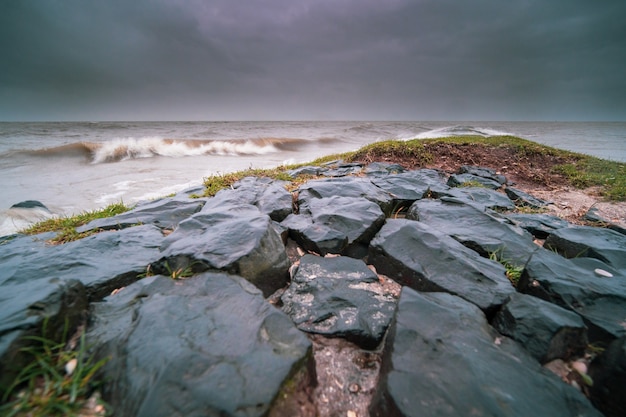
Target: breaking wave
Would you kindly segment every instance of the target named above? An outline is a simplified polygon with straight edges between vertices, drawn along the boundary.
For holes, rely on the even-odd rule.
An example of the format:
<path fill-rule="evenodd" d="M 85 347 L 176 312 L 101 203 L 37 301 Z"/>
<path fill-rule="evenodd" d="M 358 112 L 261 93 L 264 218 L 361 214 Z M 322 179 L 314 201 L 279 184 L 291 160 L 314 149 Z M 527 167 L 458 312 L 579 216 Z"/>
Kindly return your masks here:
<path fill-rule="evenodd" d="M 33 155 L 43 157 L 73 157 L 80 156 L 88 158 L 93 164 L 116 162 L 127 160 L 160 156 L 176 158 L 182 157 L 208 155 L 259 155 L 288 150 L 296 150 L 312 141 L 307 140 L 286 138 L 266 138 L 215 140 L 189 139 L 166 139 L 154 137 L 116 139 L 105 142 L 79 142 L 52 148 L 47 148 L 29 152 Z"/>
<path fill-rule="evenodd" d="M 452 126 L 434 129 L 420 133 L 411 139 L 422 139 L 439 138 L 453 136 L 463 136 L 476 135 L 485 137 L 494 136 L 513 135 L 511 133 L 488 128 L 458 125 L 456 126 Z"/>

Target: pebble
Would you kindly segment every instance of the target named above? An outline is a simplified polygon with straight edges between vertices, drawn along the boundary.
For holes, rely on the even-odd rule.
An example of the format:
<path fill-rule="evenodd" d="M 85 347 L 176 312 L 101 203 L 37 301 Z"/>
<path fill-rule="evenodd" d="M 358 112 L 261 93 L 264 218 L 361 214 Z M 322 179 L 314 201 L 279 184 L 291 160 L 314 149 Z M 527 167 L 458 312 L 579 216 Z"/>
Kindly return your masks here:
<path fill-rule="evenodd" d="M 605 270 L 599 268 L 594 270 L 595 274 L 599 276 L 604 277 L 610 278 L 613 277 L 613 274 Z"/>

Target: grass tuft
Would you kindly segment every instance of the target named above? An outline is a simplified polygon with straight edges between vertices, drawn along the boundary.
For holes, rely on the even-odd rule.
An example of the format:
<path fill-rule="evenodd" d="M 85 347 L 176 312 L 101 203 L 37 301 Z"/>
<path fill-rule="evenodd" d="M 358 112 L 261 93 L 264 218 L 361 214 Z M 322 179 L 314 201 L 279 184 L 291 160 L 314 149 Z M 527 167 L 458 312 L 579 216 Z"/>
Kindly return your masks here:
<path fill-rule="evenodd" d="M 80 239 L 95 233 L 97 231 L 91 231 L 80 233 L 76 232 L 76 228 L 88 223 L 93 220 L 101 218 L 107 218 L 129 211 L 130 207 L 121 202 L 115 203 L 98 210 L 84 212 L 73 216 L 50 219 L 37 223 L 21 232 L 25 234 L 31 235 L 49 232 L 57 232 L 57 236 L 48 242 L 55 244 L 61 244 Z"/>
<path fill-rule="evenodd" d="M 98 399 L 94 392 L 98 385 L 94 380 L 95 373 L 106 363 L 107 358 L 96 362 L 87 354 L 87 348 L 84 332 L 80 337 L 75 349 L 68 349 L 65 340 L 59 343 L 44 337 L 27 337 L 34 344 L 21 350 L 32 357 L 30 364 L 23 368 L 2 398 L 3 404 L 0 408 L 0 415 L 9 417 L 18 416 L 31 416 L 35 417 L 52 416 L 78 416 L 83 415 L 106 416 L 108 406 Z M 64 340 L 68 333 L 64 333 Z"/>

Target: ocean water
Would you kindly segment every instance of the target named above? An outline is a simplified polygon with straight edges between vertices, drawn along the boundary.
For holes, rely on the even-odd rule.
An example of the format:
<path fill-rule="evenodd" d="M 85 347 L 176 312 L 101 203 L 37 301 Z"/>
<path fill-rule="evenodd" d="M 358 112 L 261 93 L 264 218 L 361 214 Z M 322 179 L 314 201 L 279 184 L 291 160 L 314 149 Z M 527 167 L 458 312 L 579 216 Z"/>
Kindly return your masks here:
<path fill-rule="evenodd" d="M 511 134 L 544 144 L 626 163 L 626 123 L 622 122 L 305 122 L 184 122 L 12 123 L 0 122 L 0 236 L 9 234 L 49 215 L 66 215 L 99 208 L 120 201 L 131 205 L 141 201 L 160 197 L 200 184 L 205 176 L 253 168 L 266 168 L 288 163 L 306 162 L 327 154 L 353 150 L 372 142 L 390 139 L 402 140 L 470 134 L 491 135 Z M 38 200 L 49 209 L 24 210 L 10 207 L 25 200 Z"/>

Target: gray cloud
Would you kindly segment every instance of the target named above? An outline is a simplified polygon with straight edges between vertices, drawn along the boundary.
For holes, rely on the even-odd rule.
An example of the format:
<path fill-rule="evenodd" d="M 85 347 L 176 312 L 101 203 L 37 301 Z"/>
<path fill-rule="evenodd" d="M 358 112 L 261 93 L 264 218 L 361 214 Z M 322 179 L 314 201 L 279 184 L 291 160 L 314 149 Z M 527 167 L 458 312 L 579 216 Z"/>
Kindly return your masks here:
<path fill-rule="evenodd" d="M 621 1 L 590 2 L 581 0 L 521 1 L 510 4 L 496 1 L 406 0 L 261 0 L 256 2 L 145 0 L 126 1 L 52 0 L 29 1 L 5 0 L 0 6 L 0 120 L 27 119 L 170 119 L 308 119 L 312 118 L 359 119 L 626 119 L 626 81 L 622 74 L 626 63 L 626 5 Z"/>

